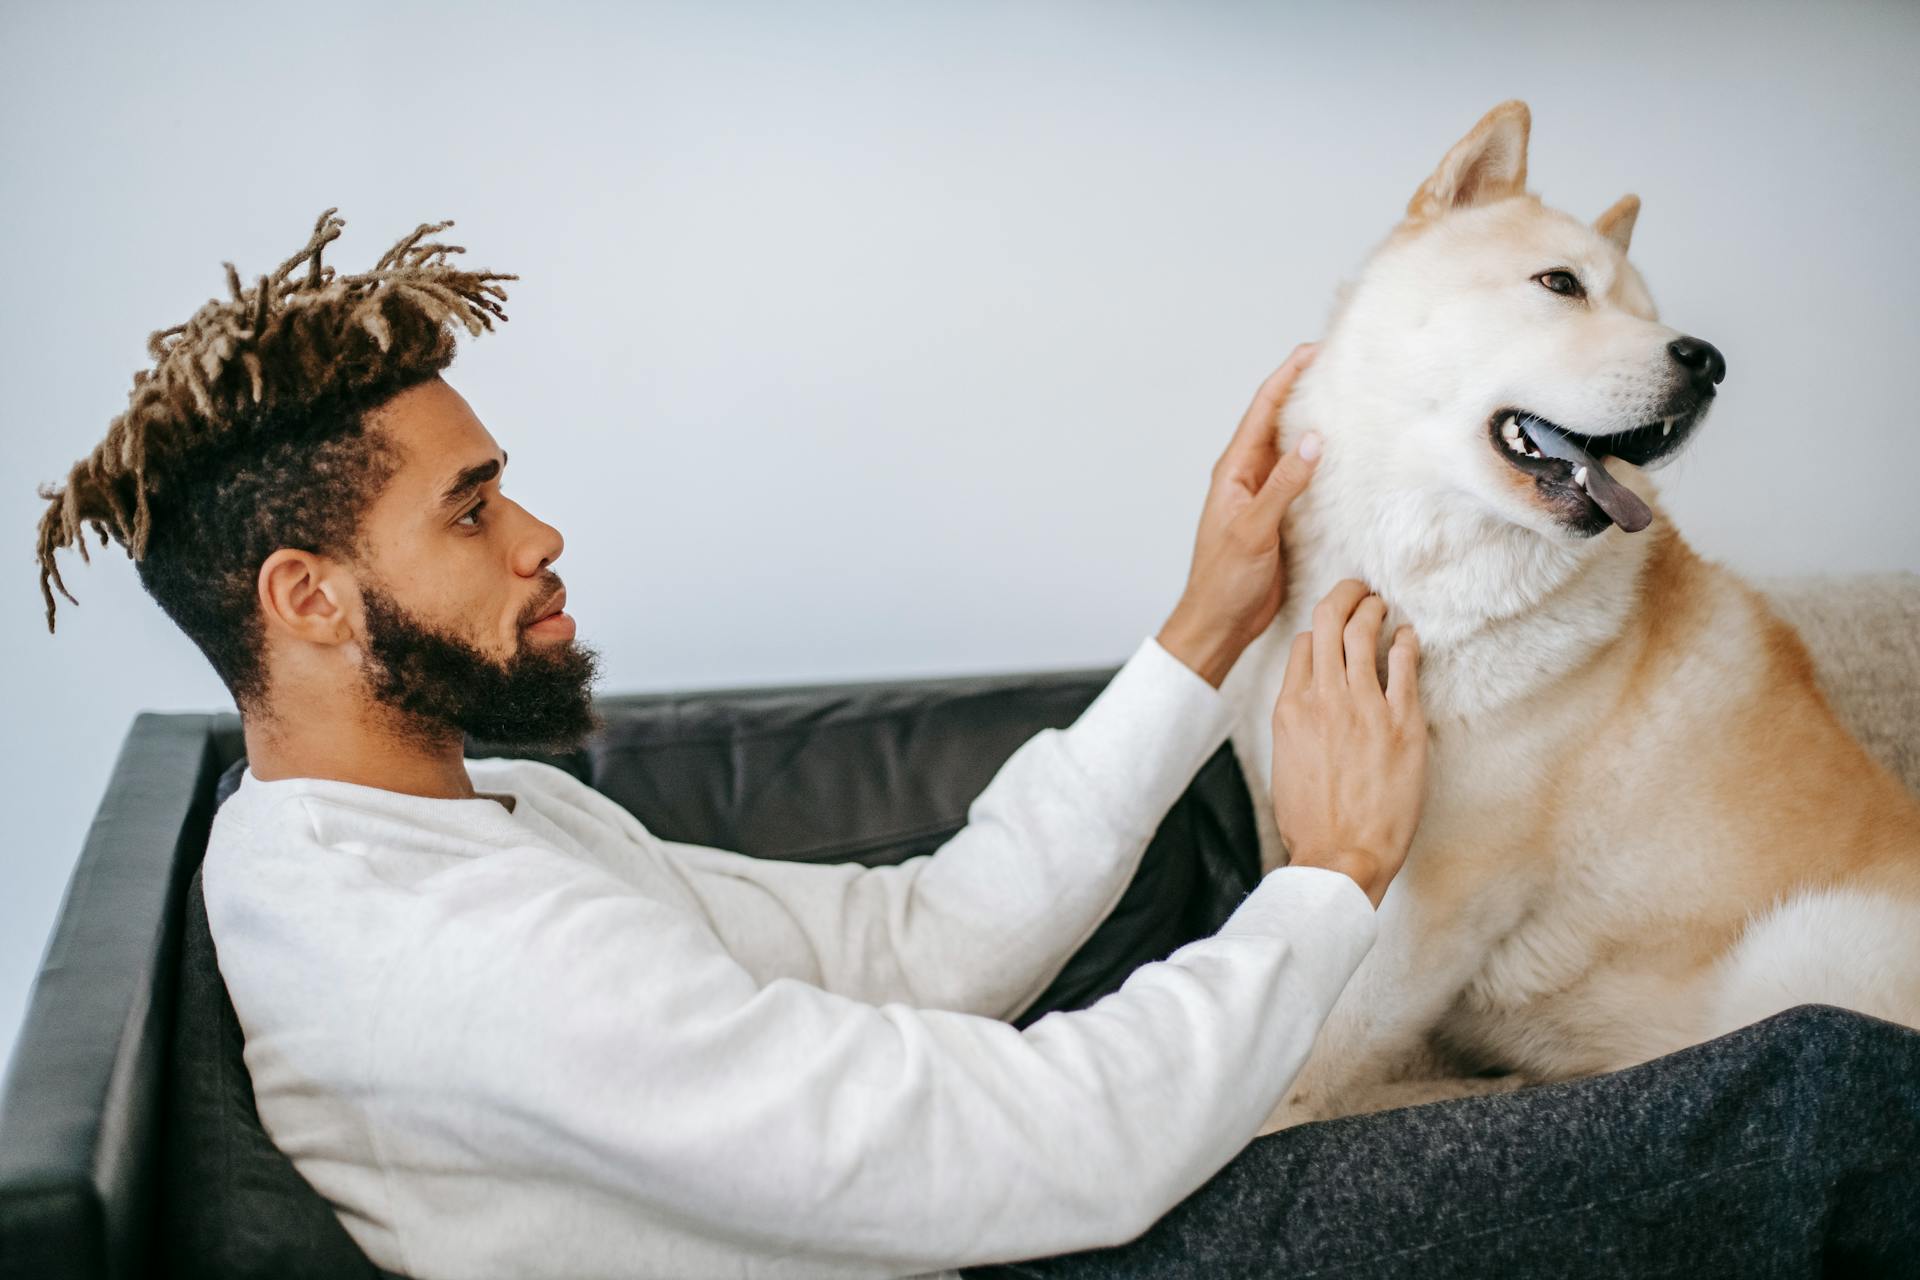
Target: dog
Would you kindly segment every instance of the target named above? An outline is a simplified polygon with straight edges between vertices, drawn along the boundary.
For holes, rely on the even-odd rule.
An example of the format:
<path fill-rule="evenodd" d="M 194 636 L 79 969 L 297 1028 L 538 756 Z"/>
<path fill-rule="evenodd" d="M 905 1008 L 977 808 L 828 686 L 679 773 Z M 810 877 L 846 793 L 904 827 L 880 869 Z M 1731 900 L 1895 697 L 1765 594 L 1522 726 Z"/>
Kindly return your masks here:
<path fill-rule="evenodd" d="M 1615 1070 L 1706 1040 L 1799 1003 L 1828 1003 L 1920 1027 L 1920 803 L 1843 728 L 1820 692 L 1800 637 L 1730 570 L 1697 556 L 1665 516 L 1652 475 L 1701 431 L 1727 370 L 1712 344 L 1663 324 L 1627 252 L 1641 202 L 1628 194 L 1590 223 L 1544 206 L 1525 186 L 1531 113 L 1513 100 L 1496 107 L 1447 153 L 1340 300 L 1315 358 L 1297 381 L 1276 423 L 1282 450 L 1311 427 L 1327 441 L 1315 478 L 1284 521 L 1291 598 L 1223 686 L 1238 708 L 1231 741 L 1255 802 L 1266 869 L 1287 860 L 1271 812 L 1272 715 L 1293 634 L 1310 629 L 1312 605 L 1341 578 L 1361 578 L 1390 605 L 1380 644 L 1404 621 L 1421 638 L 1420 695 L 1432 733 L 1423 820 L 1403 868 L 1381 903 L 1378 939 L 1332 1011 L 1308 1062 L 1262 1132 L 1306 1121 Z"/>

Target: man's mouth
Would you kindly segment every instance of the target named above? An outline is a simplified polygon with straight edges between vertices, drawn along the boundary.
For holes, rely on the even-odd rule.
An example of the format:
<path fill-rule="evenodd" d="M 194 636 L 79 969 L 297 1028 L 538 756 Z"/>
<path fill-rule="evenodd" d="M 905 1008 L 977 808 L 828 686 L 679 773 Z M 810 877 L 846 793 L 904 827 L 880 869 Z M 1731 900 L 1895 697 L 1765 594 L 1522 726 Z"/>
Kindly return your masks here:
<path fill-rule="evenodd" d="M 1641 468 L 1675 452 L 1686 442 L 1704 414 L 1704 403 L 1685 410 L 1624 432 L 1595 436 L 1576 432 L 1528 411 L 1510 407 L 1499 410 L 1488 420 L 1491 443 L 1507 462 L 1542 486 L 1557 493 L 1577 495 L 1626 532 L 1639 532 L 1652 522 L 1652 512 L 1638 495 L 1612 477 L 1600 460 L 1612 457 Z"/>
<path fill-rule="evenodd" d="M 525 625 L 526 630 L 538 629 L 543 633 L 572 628 L 573 621 L 565 612 L 567 597 L 564 587 L 541 607 L 539 615 Z"/>

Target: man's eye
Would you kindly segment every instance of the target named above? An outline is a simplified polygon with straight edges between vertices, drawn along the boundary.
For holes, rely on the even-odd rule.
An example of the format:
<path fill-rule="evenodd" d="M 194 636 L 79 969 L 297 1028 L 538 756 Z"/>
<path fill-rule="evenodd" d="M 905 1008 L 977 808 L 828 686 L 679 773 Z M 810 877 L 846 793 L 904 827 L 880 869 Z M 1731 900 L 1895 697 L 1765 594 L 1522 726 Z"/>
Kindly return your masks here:
<path fill-rule="evenodd" d="M 1534 277 L 1536 281 L 1549 290 L 1558 294 L 1571 297 L 1585 297 L 1585 291 L 1577 277 L 1571 272 L 1564 270 L 1550 270 Z"/>
<path fill-rule="evenodd" d="M 463 524 L 471 517 L 474 522 L 470 525 L 465 527 L 478 527 L 480 523 L 479 517 L 482 510 L 487 505 L 485 501 L 481 501 L 457 519 L 454 524 Z"/>

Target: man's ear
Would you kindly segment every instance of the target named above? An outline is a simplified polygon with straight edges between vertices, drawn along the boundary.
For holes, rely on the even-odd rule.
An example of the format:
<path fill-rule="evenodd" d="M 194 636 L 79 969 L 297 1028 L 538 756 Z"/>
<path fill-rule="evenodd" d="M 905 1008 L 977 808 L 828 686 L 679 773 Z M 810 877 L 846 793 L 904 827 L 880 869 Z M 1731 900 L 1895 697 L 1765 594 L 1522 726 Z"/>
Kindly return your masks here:
<path fill-rule="evenodd" d="M 1409 202 L 1407 212 L 1409 219 L 1435 219 L 1453 209 L 1469 207 L 1524 193 L 1531 112 L 1523 101 L 1510 100 L 1493 108 L 1454 146 Z"/>
<path fill-rule="evenodd" d="M 1622 197 L 1598 217 L 1593 224 L 1596 230 L 1614 243 L 1623 254 L 1627 252 L 1641 205 L 1640 198 L 1632 193 Z"/>
<path fill-rule="evenodd" d="M 326 557 L 293 548 L 278 548 L 263 563 L 258 576 L 258 600 L 268 633 L 275 631 L 315 644 L 337 644 L 352 640 L 352 629 L 338 567 Z"/>

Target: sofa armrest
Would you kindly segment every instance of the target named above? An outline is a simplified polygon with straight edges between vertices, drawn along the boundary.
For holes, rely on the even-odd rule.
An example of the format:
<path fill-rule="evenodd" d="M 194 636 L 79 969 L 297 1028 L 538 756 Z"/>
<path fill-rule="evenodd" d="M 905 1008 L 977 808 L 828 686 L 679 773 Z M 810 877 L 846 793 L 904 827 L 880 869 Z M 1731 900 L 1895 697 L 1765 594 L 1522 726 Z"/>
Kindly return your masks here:
<path fill-rule="evenodd" d="M 216 766 L 207 716 L 142 714 L 129 732 L 67 888 L 55 928 L 32 988 L 25 1021 L 0 1088 L 0 1273 L 45 1279 L 146 1276 L 162 1102 L 183 889 L 205 847 Z"/>

